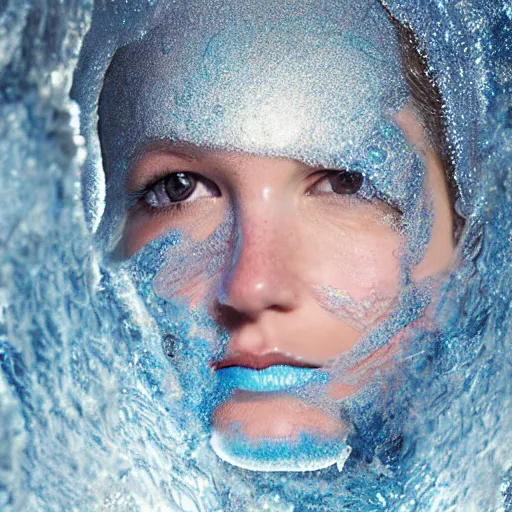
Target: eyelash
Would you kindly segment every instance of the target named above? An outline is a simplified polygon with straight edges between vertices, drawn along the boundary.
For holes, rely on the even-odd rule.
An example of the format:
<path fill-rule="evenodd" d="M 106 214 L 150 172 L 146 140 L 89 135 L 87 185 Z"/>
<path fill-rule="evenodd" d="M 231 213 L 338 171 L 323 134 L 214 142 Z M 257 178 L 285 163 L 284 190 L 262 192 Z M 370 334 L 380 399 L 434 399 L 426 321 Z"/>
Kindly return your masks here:
<path fill-rule="evenodd" d="M 184 200 L 170 203 L 164 206 L 152 206 L 145 198 L 150 192 L 154 192 L 155 188 L 172 174 L 177 174 L 181 171 L 170 170 L 163 173 L 141 189 L 130 194 L 130 204 L 142 204 L 143 208 L 152 215 L 157 215 L 171 212 L 174 213 L 180 213 L 192 206 L 193 201 Z M 350 198 L 351 197 L 370 202 L 373 200 L 377 200 L 385 202 L 397 213 L 401 215 L 402 211 L 395 202 L 378 191 L 375 188 L 367 177 L 363 176 L 363 182 L 360 189 L 353 194 L 342 195 L 333 193 L 340 197 Z M 342 169 L 325 169 L 314 174 L 320 176 L 309 189 L 316 187 L 324 180 L 344 170 Z M 198 174 L 188 171 L 182 171 L 184 174 L 193 175 L 198 182 L 206 182 L 210 181 Z"/>
<path fill-rule="evenodd" d="M 166 179 L 172 174 L 180 172 L 175 170 L 168 170 L 163 172 L 142 188 L 129 194 L 129 208 L 135 205 L 140 205 L 148 214 L 156 216 L 169 213 L 180 213 L 191 205 L 189 201 L 183 201 L 171 203 L 165 206 L 157 207 L 151 205 L 144 199 L 150 192 L 154 191 L 155 187 Z M 201 179 L 200 175 L 186 171 L 180 171 L 184 173 L 193 174 Z"/>
<path fill-rule="evenodd" d="M 386 198 L 377 190 L 366 176 L 362 175 L 363 181 L 359 190 L 352 194 L 345 194 L 347 195 L 333 193 L 337 196 L 347 198 L 355 198 L 362 200 L 370 201 L 376 199 L 387 202 L 391 204 L 395 204 L 387 198 Z M 337 174 L 347 170 L 341 169 L 324 169 L 317 172 L 320 176 L 310 188 L 313 188 L 319 185 L 326 179 L 333 177 Z M 356 173 L 357 171 L 349 171 L 349 173 Z"/>

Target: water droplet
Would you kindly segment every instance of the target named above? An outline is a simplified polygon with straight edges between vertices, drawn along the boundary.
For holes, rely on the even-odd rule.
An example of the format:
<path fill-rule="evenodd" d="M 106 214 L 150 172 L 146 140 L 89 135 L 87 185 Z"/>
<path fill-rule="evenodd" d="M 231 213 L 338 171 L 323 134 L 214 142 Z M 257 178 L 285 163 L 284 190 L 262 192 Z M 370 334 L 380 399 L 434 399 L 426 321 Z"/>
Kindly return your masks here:
<path fill-rule="evenodd" d="M 171 359 L 175 357 L 175 351 L 177 339 L 174 335 L 169 334 L 164 337 L 164 339 L 162 345 L 163 350 L 165 355 Z"/>
<path fill-rule="evenodd" d="M 185 86 L 181 91 L 176 93 L 175 96 L 175 103 L 177 106 L 184 107 L 189 107 L 192 101 L 192 93 L 189 88 L 190 87 Z"/>
<path fill-rule="evenodd" d="M 368 147 L 367 154 L 368 158 L 371 163 L 375 165 L 379 165 L 384 163 L 386 161 L 387 157 L 387 152 L 383 149 L 373 146 L 369 148 Z"/>
<path fill-rule="evenodd" d="M 161 46 L 161 50 L 164 55 L 168 55 L 171 51 L 172 47 L 171 43 L 168 41 L 163 41 Z"/>
<path fill-rule="evenodd" d="M 223 117 L 224 115 L 224 107 L 221 105 L 219 104 L 215 104 L 212 109 L 212 113 L 217 117 Z"/>

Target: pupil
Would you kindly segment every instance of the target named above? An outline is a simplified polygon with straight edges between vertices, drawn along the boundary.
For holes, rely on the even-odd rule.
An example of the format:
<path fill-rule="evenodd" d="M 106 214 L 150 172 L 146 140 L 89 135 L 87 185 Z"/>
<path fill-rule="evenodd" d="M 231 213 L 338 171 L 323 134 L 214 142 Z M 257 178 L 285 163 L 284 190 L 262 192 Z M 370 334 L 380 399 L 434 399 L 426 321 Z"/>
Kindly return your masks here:
<path fill-rule="evenodd" d="M 338 194 L 354 194 L 358 192 L 361 188 L 363 184 L 364 178 L 361 173 L 357 172 L 341 171 L 329 177 L 330 183 L 334 192 Z"/>
<path fill-rule="evenodd" d="M 196 185 L 196 179 L 190 173 L 174 173 L 168 177 L 165 183 L 165 189 L 171 202 L 178 202 L 186 199 L 194 192 Z"/>

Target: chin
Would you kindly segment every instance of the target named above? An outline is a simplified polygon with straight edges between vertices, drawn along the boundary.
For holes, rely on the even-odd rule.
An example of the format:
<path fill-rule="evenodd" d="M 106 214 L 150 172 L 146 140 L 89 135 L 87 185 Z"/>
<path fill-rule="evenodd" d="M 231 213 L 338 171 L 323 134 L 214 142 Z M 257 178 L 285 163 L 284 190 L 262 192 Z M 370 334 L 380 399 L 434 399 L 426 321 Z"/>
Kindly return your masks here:
<path fill-rule="evenodd" d="M 307 403 L 298 397 L 284 393 L 251 393 L 238 390 L 232 397 L 217 408 L 214 413 L 211 445 L 216 454 L 223 460 L 238 467 L 255 471 L 310 471 L 323 469 L 336 464 L 341 471 L 351 449 L 346 444 L 347 432 L 340 422 L 319 409 Z"/>
<path fill-rule="evenodd" d="M 334 438 L 309 432 L 303 432 L 297 437 L 289 438 L 283 437 L 252 439 L 240 432 L 232 432 L 227 434 L 214 429 L 211 438 L 210 443 L 212 448 L 219 458 L 233 465 L 248 470 L 266 472 L 291 472 L 314 471 L 324 469 L 336 464 L 340 472 L 352 450 L 344 440 Z"/>

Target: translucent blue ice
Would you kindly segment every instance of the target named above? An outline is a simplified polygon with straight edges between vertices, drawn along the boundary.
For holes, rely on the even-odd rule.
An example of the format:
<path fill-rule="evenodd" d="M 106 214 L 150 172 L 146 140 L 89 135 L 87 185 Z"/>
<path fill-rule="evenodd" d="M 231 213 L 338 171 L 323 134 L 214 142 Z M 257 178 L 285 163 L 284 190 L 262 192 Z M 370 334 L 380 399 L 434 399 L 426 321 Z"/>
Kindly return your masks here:
<path fill-rule="evenodd" d="M 512 12 L 506 1 L 387 0 L 390 14 L 413 27 L 443 93 L 461 200 L 458 209 L 466 218 L 459 264 L 442 293 L 438 331 L 417 338 L 396 380 L 396 396 L 367 394 L 351 412 L 361 427 L 342 472 L 335 466 L 314 473 L 250 473 L 214 458 L 198 418 L 185 403 L 177 372 L 164 353 L 159 332 L 126 271 L 104 268 L 86 225 L 96 225 L 101 209 L 94 194 L 85 194 L 89 202 L 84 219 L 80 187 L 81 171 L 99 163 L 98 147 L 88 138 L 89 157 L 85 163 L 84 140 L 79 134 L 77 105 L 70 100 L 70 88 L 80 49 L 93 16 L 93 0 L 6 0 L 0 6 L 0 348 L 0 509 L 7 512 L 34 511 L 271 511 L 348 510 L 368 511 L 511 510 L 512 374 L 511 369 L 512 119 L 510 107 L 512 72 Z M 84 133 L 95 126 L 94 104 L 105 65 L 114 48 L 142 34 L 165 11 L 180 2 L 110 2 L 98 0 L 94 4 L 96 33 L 104 35 L 100 51 L 84 63 L 91 85 L 82 98 Z M 88 171 L 83 187 L 102 190 L 97 175 Z M 185 329 L 186 320 L 177 307 L 173 320 L 177 329 Z M 386 156 L 372 150 L 370 156 L 378 164 Z M 210 3 L 222 15 L 224 2 Z"/>

